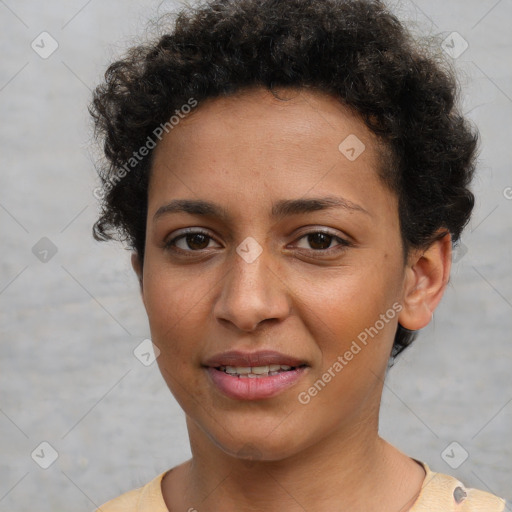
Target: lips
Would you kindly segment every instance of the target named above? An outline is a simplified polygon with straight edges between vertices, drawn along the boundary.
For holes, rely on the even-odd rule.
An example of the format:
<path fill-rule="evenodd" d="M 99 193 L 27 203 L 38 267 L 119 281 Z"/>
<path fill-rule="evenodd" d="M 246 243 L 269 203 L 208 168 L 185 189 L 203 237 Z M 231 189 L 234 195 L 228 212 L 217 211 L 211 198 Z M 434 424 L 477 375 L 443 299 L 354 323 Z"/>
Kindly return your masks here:
<path fill-rule="evenodd" d="M 217 368 L 229 366 L 234 367 L 257 367 L 271 365 L 281 365 L 295 367 L 306 365 L 305 361 L 274 351 L 260 351 L 251 353 L 238 351 L 228 351 L 213 356 L 205 361 L 204 366 Z"/>
<path fill-rule="evenodd" d="M 308 366 L 303 360 L 273 351 L 261 351 L 252 353 L 236 351 L 230 351 L 215 355 L 207 360 L 204 365 L 212 383 L 216 389 L 229 398 L 239 400 L 260 400 L 274 397 L 297 383 L 307 370 Z"/>

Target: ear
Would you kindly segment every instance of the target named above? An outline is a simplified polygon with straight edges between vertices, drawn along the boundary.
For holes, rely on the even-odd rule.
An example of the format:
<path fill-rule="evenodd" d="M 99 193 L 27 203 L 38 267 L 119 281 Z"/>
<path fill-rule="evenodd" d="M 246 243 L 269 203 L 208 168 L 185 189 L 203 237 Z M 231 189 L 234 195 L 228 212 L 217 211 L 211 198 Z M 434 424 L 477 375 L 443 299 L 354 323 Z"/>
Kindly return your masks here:
<path fill-rule="evenodd" d="M 442 236 L 443 231 L 440 238 L 432 243 L 426 250 L 414 250 L 410 253 L 406 269 L 402 302 L 403 308 L 398 318 L 399 323 L 405 328 L 411 330 L 420 330 L 430 323 L 434 311 L 443 295 L 450 276 L 452 253 L 452 241 L 449 233 Z"/>
<path fill-rule="evenodd" d="M 143 289 L 143 277 L 142 266 L 141 261 L 138 254 L 136 252 L 132 252 L 131 257 L 131 261 L 132 267 L 138 278 L 141 293 L 142 295 Z"/>

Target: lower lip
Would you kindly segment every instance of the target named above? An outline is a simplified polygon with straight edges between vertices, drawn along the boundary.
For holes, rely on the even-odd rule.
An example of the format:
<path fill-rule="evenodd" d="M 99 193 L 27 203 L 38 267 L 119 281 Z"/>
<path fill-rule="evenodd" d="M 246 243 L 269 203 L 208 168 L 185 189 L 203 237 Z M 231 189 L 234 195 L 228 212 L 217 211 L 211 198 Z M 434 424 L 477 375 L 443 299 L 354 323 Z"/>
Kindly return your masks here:
<path fill-rule="evenodd" d="M 277 375 L 251 378 L 240 378 L 237 376 L 232 376 L 222 371 L 212 367 L 208 367 L 207 370 L 210 377 L 215 385 L 222 393 L 231 398 L 241 400 L 257 400 L 270 398 L 275 396 L 294 385 L 304 374 L 306 367 L 299 367 L 293 370 L 281 372 Z"/>

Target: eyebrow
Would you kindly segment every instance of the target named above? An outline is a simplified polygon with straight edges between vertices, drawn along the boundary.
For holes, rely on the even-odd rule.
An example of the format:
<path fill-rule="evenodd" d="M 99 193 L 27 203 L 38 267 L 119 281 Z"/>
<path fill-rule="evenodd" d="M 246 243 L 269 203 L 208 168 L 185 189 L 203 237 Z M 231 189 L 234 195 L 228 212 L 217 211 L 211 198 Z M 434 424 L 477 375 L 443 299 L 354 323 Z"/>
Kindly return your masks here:
<path fill-rule="evenodd" d="M 271 215 L 272 219 L 281 219 L 285 217 L 313 212 L 316 211 L 338 208 L 354 212 L 360 212 L 368 215 L 372 215 L 361 206 L 357 204 L 340 197 L 332 196 L 327 197 L 280 200 L 273 204 Z M 215 203 L 203 200 L 179 199 L 175 199 L 164 205 L 159 208 L 153 218 L 153 222 L 165 215 L 175 213 L 185 213 L 208 217 L 216 217 L 224 221 L 228 221 L 231 217 L 226 210 L 219 205 Z"/>

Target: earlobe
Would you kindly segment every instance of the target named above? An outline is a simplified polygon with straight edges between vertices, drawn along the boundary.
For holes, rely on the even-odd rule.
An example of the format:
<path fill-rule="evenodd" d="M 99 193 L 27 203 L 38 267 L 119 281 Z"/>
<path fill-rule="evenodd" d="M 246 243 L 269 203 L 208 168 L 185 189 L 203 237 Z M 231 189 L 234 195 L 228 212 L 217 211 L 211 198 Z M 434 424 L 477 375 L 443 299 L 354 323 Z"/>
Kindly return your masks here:
<path fill-rule="evenodd" d="M 132 251 L 131 260 L 132 267 L 137 276 L 139 281 L 140 288 L 141 294 L 143 291 L 143 278 L 142 267 L 140 259 L 137 253 Z"/>
<path fill-rule="evenodd" d="M 434 311 L 443 295 L 450 276 L 452 252 L 452 244 L 451 235 L 447 233 L 430 245 L 427 249 L 410 251 L 405 277 L 402 303 L 403 307 L 398 319 L 399 323 L 405 328 L 411 330 L 420 330 L 430 323 Z"/>

